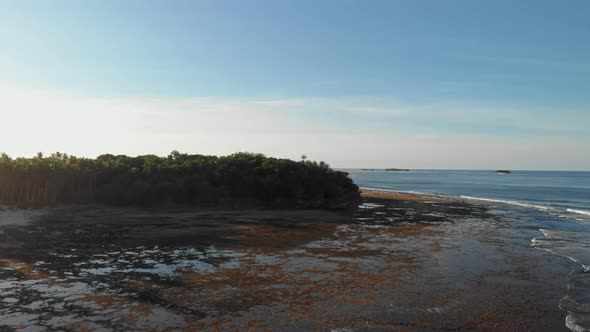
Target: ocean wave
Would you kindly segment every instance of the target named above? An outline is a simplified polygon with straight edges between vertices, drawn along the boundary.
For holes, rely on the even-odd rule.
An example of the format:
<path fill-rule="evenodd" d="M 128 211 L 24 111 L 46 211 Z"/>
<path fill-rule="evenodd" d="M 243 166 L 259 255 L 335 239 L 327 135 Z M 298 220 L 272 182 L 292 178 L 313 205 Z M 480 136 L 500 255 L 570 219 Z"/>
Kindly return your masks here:
<path fill-rule="evenodd" d="M 467 196 L 462 195 L 459 197 L 472 200 L 477 200 L 489 202 L 506 204 L 518 206 L 523 207 L 532 208 L 544 211 L 546 211 L 550 210 L 550 207 L 539 205 L 529 204 L 517 201 L 506 200 L 494 199 L 477 197 Z"/>
<path fill-rule="evenodd" d="M 573 209 L 567 209 L 567 211 L 573 213 L 577 214 L 581 214 L 590 216 L 590 211 L 581 210 Z"/>
<path fill-rule="evenodd" d="M 554 247 L 550 245 L 547 247 L 543 246 L 544 242 L 536 237 L 531 240 L 531 246 L 535 247 L 535 248 L 544 250 L 556 255 L 566 258 L 574 262 L 579 265 L 583 268 L 584 272 L 590 272 L 590 266 L 586 264 L 581 260 L 573 255 L 563 252 L 563 248 Z M 550 230 L 542 229 L 538 230 L 543 234 L 545 238 L 549 239 L 566 241 L 571 242 L 577 242 L 566 238 L 561 238 L 555 237 L 554 233 L 559 233 Z"/>
<path fill-rule="evenodd" d="M 584 264 L 582 261 L 575 257 L 562 253 L 557 250 L 549 248 L 540 247 L 536 245 L 536 244 L 538 240 L 537 240 L 531 245 L 535 248 L 543 250 L 549 252 L 554 255 L 566 258 L 575 263 L 581 267 L 585 273 L 590 272 L 590 266 Z"/>

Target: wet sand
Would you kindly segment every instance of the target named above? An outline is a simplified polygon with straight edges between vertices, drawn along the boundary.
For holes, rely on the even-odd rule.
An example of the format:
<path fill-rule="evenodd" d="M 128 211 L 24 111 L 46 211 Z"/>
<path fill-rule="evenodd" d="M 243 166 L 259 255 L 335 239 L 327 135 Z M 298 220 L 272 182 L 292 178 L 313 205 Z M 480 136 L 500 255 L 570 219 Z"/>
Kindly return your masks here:
<path fill-rule="evenodd" d="M 486 206 L 408 194 L 364 193 L 362 206 L 351 212 L 303 211 L 241 211 L 147 210 L 94 207 L 70 207 L 50 210 L 45 214 L 32 217 L 28 224 L 6 224 L 0 227 L 0 329 L 131 330 L 159 330 L 174 329 L 190 331 L 248 330 L 419 331 L 445 330 L 552 331 L 565 331 L 565 313 L 558 308 L 559 300 L 566 294 L 566 277 L 572 262 L 530 247 L 529 234 L 514 231 L 509 218 L 491 213 Z"/>
<path fill-rule="evenodd" d="M 381 191 L 377 190 L 365 189 L 361 191 L 361 196 L 365 198 L 371 198 L 392 200 L 403 201 L 428 202 L 445 202 L 449 203 L 452 200 L 436 195 L 431 195 L 402 192 Z"/>

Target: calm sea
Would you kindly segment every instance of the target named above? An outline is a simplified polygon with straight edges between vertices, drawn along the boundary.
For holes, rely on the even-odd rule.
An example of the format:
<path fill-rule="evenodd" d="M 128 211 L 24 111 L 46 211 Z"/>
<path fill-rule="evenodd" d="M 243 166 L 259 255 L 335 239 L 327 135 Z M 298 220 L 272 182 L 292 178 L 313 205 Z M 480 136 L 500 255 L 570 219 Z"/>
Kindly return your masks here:
<path fill-rule="evenodd" d="M 505 219 L 513 221 L 514 229 L 531 232 L 531 246 L 562 256 L 574 262 L 577 267 L 568 277 L 568 293 L 560 303 L 561 308 L 568 312 L 567 326 L 574 331 L 590 331 L 590 172 L 534 171 L 514 171 L 510 174 L 498 174 L 494 171 L 438 170 L 392 171 L 366 171 L 349 169 L 350 176 L 356 184 L 363 188 L 370 188 L 452 196 L 480 202 L 491 206 L 492 211 L 501 214 Z"/>

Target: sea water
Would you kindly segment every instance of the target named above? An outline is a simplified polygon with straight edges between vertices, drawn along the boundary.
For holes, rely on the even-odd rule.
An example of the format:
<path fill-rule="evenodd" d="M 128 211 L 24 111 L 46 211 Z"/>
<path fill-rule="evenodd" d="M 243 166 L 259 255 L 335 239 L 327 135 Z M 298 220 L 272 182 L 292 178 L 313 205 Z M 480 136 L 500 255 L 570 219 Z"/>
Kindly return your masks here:
<path fill-rule="evenodd" d="M 513 171 L 509 174 L 499 174 L 494 171 L 443 170 L 389 171 L 348 169 L 350 176 L 356 184 L 363 188 L 445 195 L 490 205 L 492 209 L 514 220 L 515 231 L 519 231 L 519 227 L 534 227 L 536 236 L 531 238 L 531 246 L 563 257 L 575 263 L 576 268 L 568 277 L 568 291 L 559 306 L 568 313 L 566 323 L 572 331 L 590 331 L 590 172 L 538 171 Z"/>

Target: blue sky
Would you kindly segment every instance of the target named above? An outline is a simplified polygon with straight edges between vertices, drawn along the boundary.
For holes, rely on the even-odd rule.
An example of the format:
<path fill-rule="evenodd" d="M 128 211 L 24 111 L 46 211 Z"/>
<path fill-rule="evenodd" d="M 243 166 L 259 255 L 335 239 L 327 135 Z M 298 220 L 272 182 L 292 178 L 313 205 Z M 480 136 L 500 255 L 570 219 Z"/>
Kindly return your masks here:
<path fill-rule="evenodd" d="M 1 135 L 2 149 L 14 155 L 29 155 L 37 151 L 63 151 L 91 156 L 105 152 L 133 154 L 150 153 L 164 154 L 176 148 L 193 153 L 227 154 L 236 151 L 253 151 L 293 158 L 303 153 L 339 167 L 590 169 L 590 158 L 584 152 L 590 144 L 590 2 L 582 1 L 150 1 L 0 1 L 0 114 L 13 125 Z M 29 130 L 35 133 L 23 141 L 10 139 L 16 133 Z M 68 133 L 77 130 L 79 136 L 75 140 Z"/>

